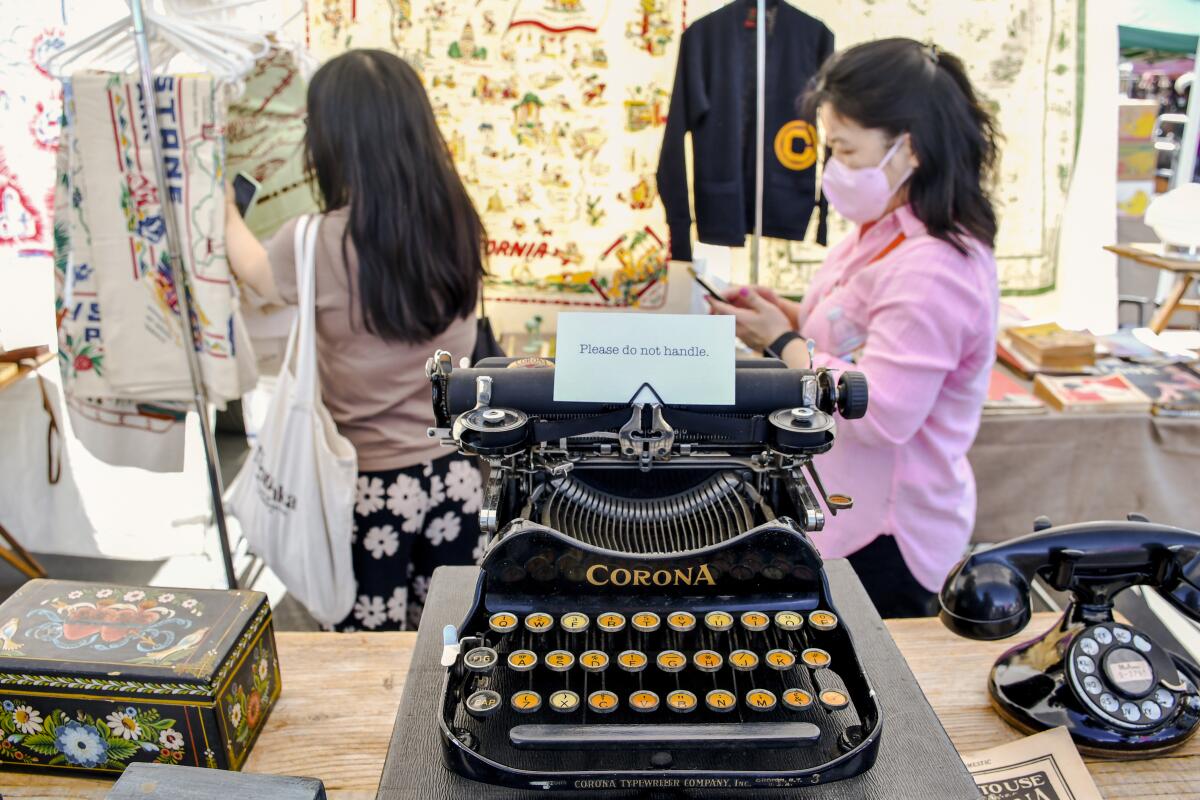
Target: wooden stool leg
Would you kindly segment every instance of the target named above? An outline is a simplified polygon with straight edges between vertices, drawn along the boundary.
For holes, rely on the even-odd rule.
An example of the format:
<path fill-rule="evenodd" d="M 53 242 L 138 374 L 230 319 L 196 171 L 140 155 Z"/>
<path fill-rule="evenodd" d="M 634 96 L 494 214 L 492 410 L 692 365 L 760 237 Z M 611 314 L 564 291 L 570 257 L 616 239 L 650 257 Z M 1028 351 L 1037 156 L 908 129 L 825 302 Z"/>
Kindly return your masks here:
<path fill-rule="evenodd" d="M 47 578 L 47 573 L 37 560 L 0 524 L 0 536 L 10 545 L 11 549 L 0 547 L 0 558 L 10 564 L 28 578 Z"/>
<path fill-rule="evenodd" d="M 1154 333 L 1159 334 L 1165 329 L 1176 309 L 1190 287 L 1193 278 L 1192 274 L 1180 273 L 1176 275 L 1175 283 L 1166 299 L 1151 319 L 1149 326 Z"/>

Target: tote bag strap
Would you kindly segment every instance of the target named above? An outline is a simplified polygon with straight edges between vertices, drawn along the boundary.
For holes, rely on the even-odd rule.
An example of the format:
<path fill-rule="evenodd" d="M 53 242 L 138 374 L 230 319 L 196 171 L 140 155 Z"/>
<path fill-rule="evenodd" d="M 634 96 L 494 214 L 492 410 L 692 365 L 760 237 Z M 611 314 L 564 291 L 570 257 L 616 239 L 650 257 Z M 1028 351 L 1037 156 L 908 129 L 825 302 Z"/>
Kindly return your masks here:
<path fill-rule="evenodd" d="M 298 315 L 297 319 L 296 362 L 295 371 L 296 381 L 295 398 L 300 404 L 316 406 L 320 404 L 320 388 L 317 373 L 315 286 L 316 280 L 315 265 L 316 240 L 321 220 L 319 216 L 306 217 L 306 224 L 303 233 L 303 247 L 296 250 Z"/>
<path fill-rule="evenodd" d="M 310 215 L 304 215 L 298 218 L 293 234 L 294 269 L 296 274 L 296 284 L 298 293 L 300 289 L 301 257 L 304 240 L 304 233 L 310 221 Z M 282 370 L 291 370 L 293 366 L 293 360 L 299 328 L 299 314 L 293 318 L 289 333 L 282 366 Z"/>

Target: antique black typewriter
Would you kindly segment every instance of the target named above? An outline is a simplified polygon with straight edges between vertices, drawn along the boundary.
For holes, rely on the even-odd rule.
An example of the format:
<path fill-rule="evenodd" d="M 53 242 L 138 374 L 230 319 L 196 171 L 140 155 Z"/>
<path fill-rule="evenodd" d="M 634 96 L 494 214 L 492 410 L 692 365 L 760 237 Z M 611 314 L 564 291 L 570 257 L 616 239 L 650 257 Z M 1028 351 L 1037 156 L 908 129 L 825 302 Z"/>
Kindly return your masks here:
<path fill-rule="evenodd" d="M 453 369 L 449 354 L 440 350 L 428 365 L 437 423 L 429 434 L 488 463 L 481 520 L 489 541 L 472 609 L 461 625 L 445 627 L 440 727 L 445 765 L 472 780 L 531 789 L 598 789 L 622 786 L 798 787 L 826 783 L 861 773 L 874 764 L 881 734 L 881 708 L 832 599 L 820 557 L 805 533 L 823 528 L 825 514 L 850 508 L 850 497 L 825 493 L 812 459 L 832 447 L 836 430 L 834 414 L 853 420 L 867 412 L 867 386 L 862 374 L 792 370 L 775 360 L 737 363 L 735 406 L 667 406 L 646 386 L 627 404 L 554 402 L 554 363 L 544 359 L 485 359 L 473 368 Z"/>

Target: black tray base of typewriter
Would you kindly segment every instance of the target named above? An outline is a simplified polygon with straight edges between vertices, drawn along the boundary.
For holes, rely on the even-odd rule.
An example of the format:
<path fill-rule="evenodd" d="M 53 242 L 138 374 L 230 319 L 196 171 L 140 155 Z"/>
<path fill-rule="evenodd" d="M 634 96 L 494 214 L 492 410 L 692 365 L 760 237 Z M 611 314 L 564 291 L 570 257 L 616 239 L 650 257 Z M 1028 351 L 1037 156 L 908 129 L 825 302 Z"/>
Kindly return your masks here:
<path fill-rule="evenodd" d="M 839 559 L 825 562 L 835 605 L 845 625 L 854 632 L 856 650 L 878 693 L 886 724 L 874 767 L 862 774 L 837 782 L 801 789 L 755 789 L 751 792 L 734 790 L 731 782 L 713 786 L 655 790 L 635 783 L 593 797 L 718 797 L 735 796 L 852 799 L 919 797 L 936 800 L 978 798 L 978 791 L 849 564 Z M 376 800 L 470 798 L 474 800 L 560 796 L 582 798 L 585 793 L 521 791 L 472 781 L 455 774 L 443 765 L 439 717 L 444 669 L 440 664 L 443 625 L 459 625 L 473 602 L 479 571 L 476 567 L 439 568 L 433 580 Z"/>

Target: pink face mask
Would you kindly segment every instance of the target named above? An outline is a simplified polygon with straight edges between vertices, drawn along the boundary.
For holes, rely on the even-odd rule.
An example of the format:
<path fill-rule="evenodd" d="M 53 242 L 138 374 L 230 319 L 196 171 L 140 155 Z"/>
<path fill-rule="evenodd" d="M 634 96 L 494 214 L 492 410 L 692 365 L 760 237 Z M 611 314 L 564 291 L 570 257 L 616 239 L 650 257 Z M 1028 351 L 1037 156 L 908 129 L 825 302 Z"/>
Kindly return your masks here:
<path fill-rule="evenodd" d="M 894 187 L 890 186 L 883 168 L 896 153 L 903 139 L 899 137 L 877 166 L 855 169 L 847 167 L 834 157 L 826 161 L 822 179 L 822 192 L 836 211 L 847 219 L 860 225 L 877 219 L 882 216 L 893 194 L 912 175 L 912 167 L 907 170 Z"/>

